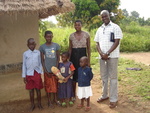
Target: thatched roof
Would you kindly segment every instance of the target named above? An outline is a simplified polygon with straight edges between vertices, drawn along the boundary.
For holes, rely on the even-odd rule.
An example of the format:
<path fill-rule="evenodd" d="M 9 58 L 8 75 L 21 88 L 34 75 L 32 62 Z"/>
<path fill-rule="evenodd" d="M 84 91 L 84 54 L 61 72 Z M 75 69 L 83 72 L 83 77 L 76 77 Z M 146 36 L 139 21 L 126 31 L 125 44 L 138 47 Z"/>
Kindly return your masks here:
<path fill-rule="evenodd" d="M 28 14 L 29 13 L 35 13 L 35 12 L 39 14 L 39 18 L 45 18 L 51 15 L 55 15 L 59 13 L 69 12 L 70 11 L 74 10 L 75 6 L 72 2 L 69 1 L 71 0 L 0 0 L 0 15 L 6 14 L 6 13 L 10 15 L 20 13 Z"/>

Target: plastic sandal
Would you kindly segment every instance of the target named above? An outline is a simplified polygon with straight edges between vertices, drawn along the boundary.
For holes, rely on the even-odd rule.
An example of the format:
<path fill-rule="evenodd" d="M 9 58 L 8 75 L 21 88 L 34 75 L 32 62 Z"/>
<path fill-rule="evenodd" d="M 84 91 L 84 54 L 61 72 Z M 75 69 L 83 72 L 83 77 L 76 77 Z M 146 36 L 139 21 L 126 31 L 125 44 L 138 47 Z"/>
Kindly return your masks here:
<path fill-rule="evenodd" d="M 108 97 L 104 98 L 98 98 L 97 102 L 99 103 L 104 101 L 110 98 Z"/>
<path fill-rule="evenodd" d="M 88 105 L 85 109 L 85 111 L 89 111 L 91 109 L 90 105 L 88 108 Z"/>
<path fill-rule="evenodd" d="M 117 102 L 110 102 L 110 103 L 109 107 L 112 108 L 118 107 L 117 106 Z"/>
<path fill-rule="evenodd" d="M 74 103 L 71 101 L 69 101 L 69 106 L 73 106 Z"/>
<path fill-rule="evenodd" d="M 61 106 L 61 105 L 60 101 L 57 101 L 56 104 L 57 106 Z"/>
<path fill-rule="evenodd" d="M 79 105 L 75 108 L 80 109 L 84 107 L 84 105 L 79 104 L 81 105 Z"/>
<path fill-rule="evenodd" d="M 67 105 L 64 101 L 61 105 L 63 106 L 61 107 L 67 107 Z"/>

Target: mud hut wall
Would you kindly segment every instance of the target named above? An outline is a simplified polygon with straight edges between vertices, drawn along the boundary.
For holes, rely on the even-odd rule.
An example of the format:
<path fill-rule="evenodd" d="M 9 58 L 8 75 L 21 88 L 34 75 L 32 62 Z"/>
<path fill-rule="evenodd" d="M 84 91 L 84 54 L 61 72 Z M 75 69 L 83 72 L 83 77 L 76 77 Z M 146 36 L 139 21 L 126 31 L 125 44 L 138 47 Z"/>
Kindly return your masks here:
<path fill-rule="evenodd" d="M 24 16 L 23 14 L 16 14 L 18 15 L 9 16 L 11 15 L 6 15 L 0 16 L 0 73 L 12 71 L 19 70 L 21 69 L 22 59 L 22 53 L 28 49 L 26 45 L 27 45 L 27 39 L 29 38 L 33 38 L 36 40 L 37 46 L 36 48 L 38 49 L 39 45 L 38 25 L 38 14 L 32 14 Z"/>

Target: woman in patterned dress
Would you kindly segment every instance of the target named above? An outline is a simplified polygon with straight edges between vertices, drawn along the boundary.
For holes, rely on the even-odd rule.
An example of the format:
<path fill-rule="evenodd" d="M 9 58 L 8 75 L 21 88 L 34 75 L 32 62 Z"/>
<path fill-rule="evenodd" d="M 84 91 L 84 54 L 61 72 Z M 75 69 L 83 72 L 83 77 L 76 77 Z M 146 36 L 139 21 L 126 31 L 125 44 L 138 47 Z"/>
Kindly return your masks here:
<path fill-rule="evenodd" d="M 86 56 L 88 57 L 88 66 L 90 66 L 90 57 L 91 53 L 90 48 L 90 36 L 88 32 L 82 31 L 82 22 L 80 20 L 76 20 L 74 24 L 74 29 L 75 27 L 76 32 L 72 33 L 69 38 L 69 53 L 71 57 L 70 56 L 70 61 L 72 62 L 75 67 L 76 70 L 75 71 L 73 77 L 73 82 L 74 96 L 75 98 L 76 92 L 76 83 L 78 80 L 78 68 L 80 67 L 79 65 L 79 61 L 81 57 Z"/>

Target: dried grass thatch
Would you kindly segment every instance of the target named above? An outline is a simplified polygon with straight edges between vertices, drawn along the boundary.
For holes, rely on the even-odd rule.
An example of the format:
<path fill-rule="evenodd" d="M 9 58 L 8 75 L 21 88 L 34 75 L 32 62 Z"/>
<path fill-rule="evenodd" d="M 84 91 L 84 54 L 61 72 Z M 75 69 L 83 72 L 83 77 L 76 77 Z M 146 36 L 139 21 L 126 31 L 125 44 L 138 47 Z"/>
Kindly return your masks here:
<path fill-rule="evenodd" d="M 45 18 L 51 15 L 55 15 L 59 13 L 69 12 L 70 11 L 74 10 L 75 6 L 72 2 L 69 1 L 71 0 L 0 0 L 0 15 L 6 14 L 6 13 L 10 15 L 20 13 L 28 14 L 29 13 L 35 13 L 35 12 L 39 14 L 39 18 Z"/>

